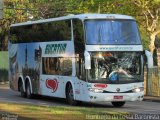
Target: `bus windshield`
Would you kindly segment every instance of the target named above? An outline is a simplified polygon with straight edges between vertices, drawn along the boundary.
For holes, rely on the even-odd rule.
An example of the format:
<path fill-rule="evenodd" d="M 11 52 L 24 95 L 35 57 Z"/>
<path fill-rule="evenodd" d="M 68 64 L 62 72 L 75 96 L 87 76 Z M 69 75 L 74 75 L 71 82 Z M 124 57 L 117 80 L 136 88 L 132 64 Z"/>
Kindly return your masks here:
<path fill-rule="evenodd" d="M 86 20 L 85 23 L 86 40 L 86 44 L 91 45 L 106 45 L 104 44 L 113 45 L 136 45 L 141 44 L 141 42 L 138 29 L 135 21 L 133 20 Z"/>
<path fill-rule="evenodd" d="M 114 83 L 125 83 L 138 82 L 142 82 L 143 80 L 143 74 L 142 60 L 141 53 L 140 52 L 136 53 L 138 52 L 91 52 L 91 68 L 88 73 L 88 81 L 93 82 Z"/>

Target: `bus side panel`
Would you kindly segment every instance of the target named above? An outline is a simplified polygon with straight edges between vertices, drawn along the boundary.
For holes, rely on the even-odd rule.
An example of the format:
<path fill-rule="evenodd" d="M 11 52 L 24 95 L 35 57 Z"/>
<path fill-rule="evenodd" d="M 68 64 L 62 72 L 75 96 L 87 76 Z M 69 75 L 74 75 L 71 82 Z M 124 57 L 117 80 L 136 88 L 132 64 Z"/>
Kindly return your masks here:
<path fill-rule="evenodd" d="M 41 56 L 42 50 L 40 46 L 40 44 L 30 43 L 20 43 L 18 44 L 12 44 L 8 46 L 10 46 L 9 51 L 9 58 L 10 66 L 9 73 L 10 85 L 12 89 L 17 90 L 18 90 L 18 78 L 22 75 L 25 81 L 26 76 L 30 76 L 29 77 L 31 81 L 33 92 L 35 94 L 37 94 L 39 90 L 39 78 L 41 70 Z"/>
<path fill-rule="evenodd" d="M 57 97 L 64 98 L 66 97 L 65 89 L 68 81 L 74 81 L 75 71 L 74 64 L 73 66 L 74 60 L 74 52 L 73 41 L 58 41 L 54 42 L 48 42 L 44 43 L 41 45 L 42 49 L 42 72 L 40 76 L 40 89 L 39 94 L 47 96 Z"/>
<path fill-rule="evenodd" d="M 40 86 L 40 93 L 38 93 L 42 95 L 54 97 L 65 98 L 65 90 L 66 82 L 70 79 L 72 78 L 70 77 L 65 76 L 51 75 L 41 75 Z"/>
<path fill-rule="evenodd" d="M 25 48 L 28 49 L 28 53 L 27 51 L 28 56 L 26 55 L 25 58 L 25 66 L 27 67 L 24 67 L 28 70 L 25 72 L 22 73 L 28 74 L 30 78 L 32 83 L 32 87 L 33 93 L 38 94 L 38 93 L 40 89 L 40 80 L 41 68 L 42 56 L 41 58 L 42 54 L 42 49 L 40 43 L 35 44 L 35 43 L 31 44 L 28 44 L 27 48 Z M 25 54 L 26 52 L 26 51 L 25 49 Z"/>
<path fill-rule="evenodd" d="M 66 98 L 66 88 L 67 82 L 71 83 L 72 87 L 73 87 L 73 91 L 75 96 L 75 100 L 82 101 L 86 101 L 89 99 L 85 97 L 88 95 L 86 88 L 86 82 L 82 81 L 81 81 L 76 77 L 70 76 L 66 76 L 50 75 L 41 75 L 40 84 L 41 91 L 40 92 L 41 95 L 49 96 L 53 97 Z"/>
<path fill-rule="evenodd" d="M 44 74 L 46 77 L 51 75 L 56 76 L 56 73 L 55 75 L 51 73 L 42 73 L 42 67 L 44 64 L 42 66 L 42 61 L 46 58 L 62 58 L 63 64 L 61 65 L 69 63 L 69 65 L 72 64 L 72 58 L 74 57 L 73 42 L 71 41 L 64 42 L 62 41 L 60 42 L 44 42 L 28 43 L 10 44 L 9 54 L 10 64 L 10 70 L 9 68 L 11 88 L 15 90 L 18 90 L 18 80 L 19 76 L 23 76 L 24 82 L 26 82 L 27 78 L 26 80 L 27 75 L 31 81 L 32 86 L 33 94 L 41 94 L 43 90 L 43 89 L 40 88 L 40 75 Z M 64 79 L 63 75 L 59 75 L 59 77 L 61 76 L 62 80 L 61 81 L 65 81 L 64 84 L 68 81 L 66 79 L 64 80 L 63 77 Z M 69 75 L 74 77 L 73 72 L 75 75 L 75 73 L 72 69 L 73 73 Z M 63 72 L 68 69 L 69 68 L 65 68 Z M 64 92 L 62 96 L 65 97 Z M 49 65 L 52 69 L 52 67 L 50 64 Z M 48 95 L 46 94 L 45 94 L 43 95 Z"/>
<path fill-rule="evenodd" d="M 17 75 L 18 71 L 18 66 L 17 57 L 18 49 L 18 45 L 9 43 L 8 48 L 9 46 L 9 71 L 8 69 L 9 74 L 9 78 L 10 88 L 14 90 L 18 90 L 18 83 L 17 85 L 18 79 L 18 73 Z"/>

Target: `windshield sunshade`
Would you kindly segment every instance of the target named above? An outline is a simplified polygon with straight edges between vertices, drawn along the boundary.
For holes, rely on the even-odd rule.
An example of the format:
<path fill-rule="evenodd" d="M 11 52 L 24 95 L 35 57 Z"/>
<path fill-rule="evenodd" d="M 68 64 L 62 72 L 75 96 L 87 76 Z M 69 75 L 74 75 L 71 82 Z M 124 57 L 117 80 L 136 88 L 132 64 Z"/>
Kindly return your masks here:
<path fill-rule="evenodd" d="M 85 21 L 86 41 L 86 44 L 91 45 L 107 45 L 105 44 L 112 45 L 136 45 L 141 44 L 139 33 L 137 26 L 135 21 L 131 20 L 89 20 Z"/>

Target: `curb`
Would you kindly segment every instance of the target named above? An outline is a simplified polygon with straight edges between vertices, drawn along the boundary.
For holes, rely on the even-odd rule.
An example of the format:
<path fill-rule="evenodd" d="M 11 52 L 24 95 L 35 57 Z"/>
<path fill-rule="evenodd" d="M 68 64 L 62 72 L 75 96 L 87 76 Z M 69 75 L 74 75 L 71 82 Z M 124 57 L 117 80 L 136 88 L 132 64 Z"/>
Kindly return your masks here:
<path fill-rule="evenodd" d="M 1 85 L 9 84 L 9 81 L 5 82 L 0 82 L 0 86 Z"/>
<path fill-rule="evenodd" d="M 156 96 L 158 97 L 147 96 L 145 97 L 144 97 L 143 101 L 158 102 L 160 102 L 160 97 Z"/>

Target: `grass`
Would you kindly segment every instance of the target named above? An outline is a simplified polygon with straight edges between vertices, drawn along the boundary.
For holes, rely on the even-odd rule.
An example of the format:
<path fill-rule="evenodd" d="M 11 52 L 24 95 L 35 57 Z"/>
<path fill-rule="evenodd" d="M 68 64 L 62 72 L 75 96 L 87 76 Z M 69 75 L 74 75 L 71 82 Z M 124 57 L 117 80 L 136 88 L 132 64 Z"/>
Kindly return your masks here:
<path fill-rule="evenodd" d="M 0 82 L 3 82 L 8 81 L 8 70 L 9 66 L 8 57 L 8 51 L 0 51 Z"/>
<path fill-rule="evenodd" d="M 125 115 L 128 113 L 121 113 L 113 111 L 108 111 L 107 108 L 98 108 L 74 107 L 70 106 L 72 107 L 53 106 L 53 107 L 31 105 L 27 104 L 27 105 L 7 103 L 0 103 L 0 119 L 5 119 L 8 117 L 13 118 L 11 119 L 15 118 L 19 120 L 96 120 L 94 119 L 100 120 L 104 119 L 103 120 L 107 118 L 118 114 L 119 115 Z M 116 119 L 119 120 L 119 118 Z M 114 120 L 116 120 L 115 118 Z"/>
<path fill-rule="evenodd" d="M 0 69 L 6 69 L 7 70 L 9 66 L 8 55 L 8 51 L 0 51 Z"/>

